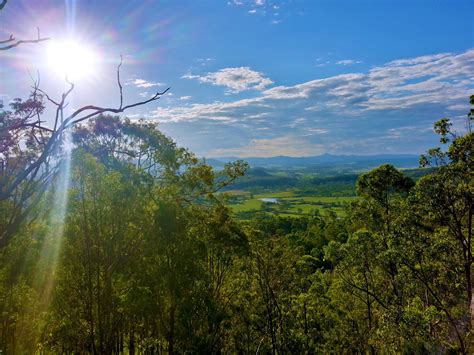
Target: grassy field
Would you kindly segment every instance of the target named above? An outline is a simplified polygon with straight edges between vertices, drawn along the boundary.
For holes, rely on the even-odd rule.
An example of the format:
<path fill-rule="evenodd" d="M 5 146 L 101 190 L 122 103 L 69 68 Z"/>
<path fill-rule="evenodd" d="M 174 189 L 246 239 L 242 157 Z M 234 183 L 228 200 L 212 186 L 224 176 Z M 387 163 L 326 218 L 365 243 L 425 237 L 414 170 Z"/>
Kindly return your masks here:
<path fill-rule="evenodd" d="M 229 204 L 238 217 L 242 219 L 249 219 L 256 212 L 276 213 L 293 216 L 311 215 L 315 209 L 321 213 L 330 209 L 340 216 L 344 215 L 344 206 L 357 198 L 350 196 L 342 197 L 316 196 L 293 189 L 293 190 L 273 192 L 258 193 L 254 194 L 241 190 L 229 191 Z M 278 200 L 278 203 L 270 203 L 259 200 L 263 198 L 274 198 Z"/>

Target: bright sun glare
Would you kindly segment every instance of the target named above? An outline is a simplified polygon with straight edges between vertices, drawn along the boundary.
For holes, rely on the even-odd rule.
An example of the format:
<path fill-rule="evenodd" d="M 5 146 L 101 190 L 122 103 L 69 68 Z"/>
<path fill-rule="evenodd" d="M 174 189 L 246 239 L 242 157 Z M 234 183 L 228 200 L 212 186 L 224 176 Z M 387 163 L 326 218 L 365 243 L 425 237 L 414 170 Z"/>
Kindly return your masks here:
<path fill-rule="evenodd" d="M 97 56 L 91 49 L 74 41 L 64 41 L 60 42 L 56 41 L 49 44 L 47 54 L 48 64 L 54 73 L 73 81 L 89 77 L 95 74 L 95 71 L 97 67 Z"/>

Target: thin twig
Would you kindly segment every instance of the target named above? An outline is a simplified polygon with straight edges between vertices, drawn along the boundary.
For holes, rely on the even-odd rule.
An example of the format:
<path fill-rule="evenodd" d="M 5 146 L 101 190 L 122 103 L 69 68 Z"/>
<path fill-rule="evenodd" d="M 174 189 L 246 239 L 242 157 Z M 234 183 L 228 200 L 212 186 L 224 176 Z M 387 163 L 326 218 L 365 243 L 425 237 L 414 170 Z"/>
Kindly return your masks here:
<path fill-rule="evenodd" d="M 2 47 L 0 47 L 0 51 L 11 49 L 20 45 L 21 44 L 34 43 L 38 43 L 49 40 L 51 39 L 47 37 L 43 38 L 39 38 L 34 40 L 19 40 L 16 42 L 10 45 Z M 9 42 L 10 42 L 10 40 L 6 40 Z"/>
<path fill-rule="evenodd" d="M 122 108 L 123 104 L 123 88 L 120 79 L 120 69 L 122 64 L 123 58 L 122 54 L 121 56 L 120 54 L 120 62 L 117 68 L 117 82 L 119 87 L 120 93 L 120 109 Z"/>
<path fill-rule="evenodd" d="M 0 40 L 0 44 L 3 44 L 11 42 L 15 40 L 15 37 L 14 39 L 13 34 L 11 34 L 9 38 L 5 40 Z"/>

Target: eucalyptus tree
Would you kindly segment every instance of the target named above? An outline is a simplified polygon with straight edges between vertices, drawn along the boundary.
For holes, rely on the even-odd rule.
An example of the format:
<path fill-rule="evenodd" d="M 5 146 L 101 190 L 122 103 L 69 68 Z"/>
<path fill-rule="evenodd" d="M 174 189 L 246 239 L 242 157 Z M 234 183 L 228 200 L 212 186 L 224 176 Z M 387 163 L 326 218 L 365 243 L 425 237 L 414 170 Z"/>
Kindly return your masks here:
<path fill-rule="evenodd" d="M 51 318 L 45 333 L 52 336 L 44 338 L 44 343 L 52 349 L 64 348 L 70 351 L 115 352 L 125 348 L 132 353 L 139 351 L 159 351 L 165 347 L 169 353 L 188 350 L 212 351 L 218 348 L 222 326 L 217 313 L 224 312 L 223 285 L 234 254 L 240 250 L 245 251 L 246 238 L 215 193 L 244 173 L 246 166 L 240 162 L 229 165 L 222 171 L 216 172 L 160 132 L 155 124 L 125 120 L 110 116 L 101 116 L 75 128 L 73 137 L 76 147 L 73 157 L 73 172 L 63 252 L 60 264 Z"/>
<path fill-rule="evenodd" d="M 464 300 L 466 308 L 470 310 L 470 321 L 464 321 L 467 331 L 471 332 L 474 327 L 474 300 L 473 295 L 474 279 L 472 267 L 473 263 L 472 247 L 473 229 L 474 195 L 474 133 L 472 129 L 472 123 L 474 119 L 474 94 L 470 98 L 471 108 L 465 123 L 465 131 L 461 134 L 455 131 L 449 118 L 444 118 L 436 122 L 434 126 L 435 132 L 440 135 L 440 142 L 445 145 L 450 144 L 445 151 L 439 147 L 431 149 L 419 159 L 422 166 L 435 168 L 435 172 L 419 180 L 417 191 L 424 207 L 424 212 L 432 226 L 457 243 L 459 253 L 462 257 L 462 264 L 465 296 Z"/>
<path fill-rule="evenodd" d="M 147 99 L 126 104 L 120 74 L 121 58 L 116 71 L 117 90 L 119 94 L 117 99 L 118 103 L 114 108 L 88 104 L 73 110 L 67 109 L 71 96 L 76 86 L 66 78 L 67 88 L 58 98 L 52 97 L 41 89 L 39 74 L 37 79 L 33 79 L 33 84 L 27 99 L 15 98 L 8 107 L 0 102 L 0 208 L 4 210 L 4 215 L 0 222 L 0 248 L 5 247 L 14 235 L 22 222 L 33 217 L 31 213 L 56 173 L 63 156 L 65 133 L 78 124 L 106 113 L 120 114 L 134 107 L 142 106 L 160 99 L 170 88 L 155 93 Z M 13 49 L 18 46 L 29 43 L 40 43 L 51 39 L 47 37 L 42 37 L 38 28 L 37 38 L 33 39 L 19 40 L 12 34 L 9 38 L 0 40 L 0 52 Z M 51 122 L 46 121 L 46 102 L 54 108 Z M 7 0 L 1 0 L 0 5 L 0 11 L 7 5 Z"/>

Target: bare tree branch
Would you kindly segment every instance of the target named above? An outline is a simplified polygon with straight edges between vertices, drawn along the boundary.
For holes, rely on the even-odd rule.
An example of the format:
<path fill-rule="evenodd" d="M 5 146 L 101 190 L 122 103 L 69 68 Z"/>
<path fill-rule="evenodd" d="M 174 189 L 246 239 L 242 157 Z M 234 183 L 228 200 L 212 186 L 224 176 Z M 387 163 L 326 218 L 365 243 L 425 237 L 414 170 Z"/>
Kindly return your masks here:
<path fill-rule="evenodd" d="M 0 45 L 4 45 L 5 46 L 0 46 L 0 51 L 3 51 L 11 49 L 18 46 L 22 44 L 34 43 L 38 43 L 49 40 L 51 39 L 48 37 L 41 37 L 40 30 L 41 29 L 37 28 L 37 38 L 35 39 L 21 40 L 17 40 L 12 33 L 9 38 L 4 40 L 0 40 Z M 0 4 L 0 10 L 5 6 L 7 1 L 3 0 Z"/>
<path fill-rule="evenodd" d="M 157 92 L 154 96 L 147 100 L 127 105 L 121 108 L 105 108 L 93 105 L 85 106 L 77 110 L 72 114 L 65 120 L 65 128 L 78 123 L 95 116 L 105 113 L 121 113 L 131 108 L 144 105 L 157 100 L 171 89 L 169 86 L 167 89 L 161 92 Z M 73 119 L 82 113 L 89 110 L 93 110 L 95 111 L 87 115 L 74 120 Z"/>
<path fill-rule="evenodd" d="M 0 44 L 3 44 L 11 42 L 15 40 L 13 36 L 13 34 L 11 34 L 9 38 L 5 40 L 0 40 Z"/>
<path fill-rule="evenodd" d="M 51 182 L 60 160 L 55 158 L 63 141 L 63 132 L 78 123 L 105 113 L 121 113 L 129 109 L 155 101 L 168 92 L 170 88 L 157 93 L 149 99 L 124 106 L 123 86 L 121 82 L 120 71 L 123 60 L 122 55 L 117 70 L 117 84 L 119 89 L 120 101 L 118 108 L 112 108 L 89 105 L 80 108 L 66 116 L 64 111 L 68 105 L 67 99 L 76 87 L 66 77 L 65 81 L 69 84 L 69 88 L 63 92 L 59 100 L 52 98 L 40 88 L 40 79 L 39 72 L 37 79 L 32 78 L 33 84 L 29 99 L 25 101 L 19 100 L 12 104 L 13 111 L 9 122 L 0 126 L 1 132 L 4 138 L 1 142 L 0 161 L 0 202 L 9 200 L 14 206 L 6 224 L 2 226 L 0 233 L 0 248 L 6 246 L 21 223 L 29 217 L 31 212 L 39 201 Z M 5 51 L 23 44 L 38 43 L 51 39 L 42 36 L 38 27 L 36 39 L 18 39 L 12 34 L 6 39 L 0 39 L 0 51 Z M 44 126 L 45 121 L 40 119 L 44 109 L 44 98 L 55 107 L 54 123 L 52 128 Z M 6 6 L 8 0 L 0 0 L 0 11 Z M 29 141 L 33 142 L 35 148 L 29 148 L 24 151 L 22 147 L 28 147 Z"/>
<path fill-rule="evenodd" d="M 37 43 L 49 40 L 51 39 L 47 37 L 42 38 L 40 37 L 36 38 L 38 39 L 30 40 L 18 40 L 17 42 L 15 38 L 11 36 L 10 39 L 0 42 L 1 43 L 15 42 L 11 44 L 3 47 L 0 47 L 0 51 L 7 50 L 11 49 L 18 46 L 22 44 L 33 43 Z"/>
<path fill-rule="evenodd" d="M 20 124 L 21 127 L 32 127 L 48 131 L 51 135 L 39 157 L 29 165 L 13 179 L 11 183 L 0 192 L 0 201 L 9 198 L 18 186 L 43 165 L 48 159 L 60 142 L 63 131 L 81 122 L 105 113 L 113 113 L 118 114 L 132 108 L 144 105 L 159 99 L 172 88 L 168 88 L 161 92 L 156 92 L 154 96 L 146 100 L 123 106 L 123 88 L 120 79 L 120 68 L 122 64 L 122 57 L 117 69 L 117 81 L 120 93 L 120 106 L 117 108 L 109 108 L 93 105 L 89 105 L 81 107 L 65 118 L 63 116 L 65 107 L 67 106 L 66 99 L 74 89 L 74 84 L 66 79 L 66 81 L 70 86 L 68 90 L 63 93 L 59 102 L 55 101 L 45 94 L 46 98 L 52 103 L 57 106 L 56 111 L 54 127 L 53 129 L 44 128 L 41 124 L 36 121 L 34 125 L 25 122 Z M 45 93 L 36 86 L 39 81 L 35 83 L 34 92 L 38 91 L 44 94 Z M 93 112 L 87 113 L 89 111 Z"/>
<path fill-rule="evenodd" d="M 119 87 L 120 93 L 120 109 L 122 108 L 123 104 L 123 88 L 120 79 L 120 69 L 122 64 L 123 58 L 122 54 L 121 56 L 120 54 L 120 62 L 117 68 L 117 83 Z"/>

